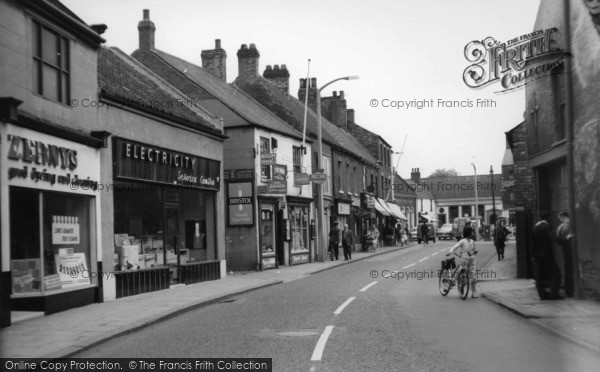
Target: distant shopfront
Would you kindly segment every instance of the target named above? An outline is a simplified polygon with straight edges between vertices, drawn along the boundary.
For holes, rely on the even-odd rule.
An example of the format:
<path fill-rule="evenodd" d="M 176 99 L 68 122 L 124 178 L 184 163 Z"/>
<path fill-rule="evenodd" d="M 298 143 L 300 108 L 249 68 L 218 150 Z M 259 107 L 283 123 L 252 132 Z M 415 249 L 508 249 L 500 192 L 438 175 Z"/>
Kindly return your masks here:
<path fill-rule="evenodd" d="M 97 190 L 100 177 L 100 159 L 98 147 L 93 147 L 11 124 L 5 124 L 1 126 L 2 149 L 2 218 L 3 222 L 2 243 L 2 262 L 10 264 L 11 299 L 10 309 L 24 311 L 42 311 L 49 314 L 98 301 L 98 254 L 99 240 L 97 227 L 99 197 Z"/>
<path fill-rule="evenodd" d="M 117 298 L 165 288 L 172 284 L 181 283 L 187 284 L 220 278 L 220 268 L 217 245 L 216 195 L 220 188 L 220 162 L 172 149 L 163 148 L 122 138 L 113 138 L 114 182 L 113 186 L 114 204 L 114 269 L 117 274 L 116 291 Z"/>

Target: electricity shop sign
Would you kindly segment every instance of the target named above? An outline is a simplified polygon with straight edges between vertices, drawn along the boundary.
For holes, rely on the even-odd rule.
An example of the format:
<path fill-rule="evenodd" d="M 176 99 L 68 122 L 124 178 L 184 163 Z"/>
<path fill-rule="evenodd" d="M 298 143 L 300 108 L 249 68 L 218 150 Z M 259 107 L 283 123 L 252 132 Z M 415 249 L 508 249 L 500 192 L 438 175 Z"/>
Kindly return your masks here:
<path fill-rule="evenodd" d="M 136 142 L 115 137 L 114 141 L 115 179 L 147 181 L 161 184 L 174 185 L 213 190 L 220 190 L 220 161 L 213 160 L 151 145 Z"/>

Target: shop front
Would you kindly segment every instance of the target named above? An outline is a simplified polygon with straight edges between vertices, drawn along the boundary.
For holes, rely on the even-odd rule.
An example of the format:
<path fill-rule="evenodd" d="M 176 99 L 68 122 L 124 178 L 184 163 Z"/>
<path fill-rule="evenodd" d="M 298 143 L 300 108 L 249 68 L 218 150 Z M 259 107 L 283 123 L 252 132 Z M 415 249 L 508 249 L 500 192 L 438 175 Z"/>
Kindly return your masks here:
<path fill-rule="evenodd" d="M 289 265 L 308 263 L 312 261 L 312 241 L 316 235 L 315 230 L 315 220 L 310 218 L 311 214 L 310 207 L 312 199 L 300 197 L 287 196 L 287 204 L 288 208 L 287 219 L 285 223 L 288 228 L 289 234 Z"/>
<path fill-rule="evenodd" d="M 114 209 L 114 270 L 116 274 L 116 298 L 167 288 L 175 284 L 188 284 L 221 278 L 217 242 L 216 195 L 220 188 L 220 162 L 194 155 L 122 138 L 113 138 L 114 182 L 112 186 Z"/>
<path fill-rule="evenodd" d="M 14 311 L 37 311 L 49 314 L 96 302 L 99 298 L 98 287 L 98 267 L 100 243 L 96 224 L 100 216 L 98 205 L 100 196 L 97 192 L 100 175 L 100 165 L 99 146 L 95 147 L 51 135 L 11 124 L 3 124 L 1 128 L 2 148 L 1 169 L 2 225 L 2 253 L 3 273 L 9 263 L 11 290 L 9 306 Z"/>

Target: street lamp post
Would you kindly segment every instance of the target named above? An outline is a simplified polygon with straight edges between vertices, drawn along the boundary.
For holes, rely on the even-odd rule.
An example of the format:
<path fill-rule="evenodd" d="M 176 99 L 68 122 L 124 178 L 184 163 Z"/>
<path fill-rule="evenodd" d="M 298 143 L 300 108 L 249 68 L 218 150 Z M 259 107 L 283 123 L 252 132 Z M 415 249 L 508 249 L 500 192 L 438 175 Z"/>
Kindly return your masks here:
<path fill-rule="evenodd" d="M 317 229 L 317 261 L 321 262 L 325 262 L 325 240 L 326 242 L 325 233 L 325 217 L 323 201 L 323 182 L 318 187 L 318 199 L 317 212 L 318 216 Z M 316 94 L 318 125 L 318 156 L 319 168 L 323 168 L 322 134 L 321 98 L 321 91 L 331 84 L 340 80 L 351 80 L 358 79 L 358 76 L 347 76 L 332 80 L 318 89 Z M 308 86 L 307 88 L 307 96 L 308 94 Z M 326 176 L 331 177 L 331 174 Z"/>
<path fill-rule="evenodd" d="M 477 182 L 477 178 L 476 165 L 475 167 L 474 163 L 471 163 L 474 169 L 474 178 L 475 186 L 474 184 L 475 194 L 475 217 L 476 221 L 479 221 L 478 216 L 478 197 Z M 476 231 L 477 236 L 478 235 L 478 231 Z M 478 225 L 477 228 L 478 230 Z"/>
<path fill-rule="evenodd" d="M 492 215 L 490 218 L 490 224 L 495 224 L 496 222 L 496 216 L 495 201 L 495 197 L 494 188 L 495 188 L 493 176 L 493 168 L 491 164 L 490 168 L 491 182 L 492 196 L 493 210 Z"/>

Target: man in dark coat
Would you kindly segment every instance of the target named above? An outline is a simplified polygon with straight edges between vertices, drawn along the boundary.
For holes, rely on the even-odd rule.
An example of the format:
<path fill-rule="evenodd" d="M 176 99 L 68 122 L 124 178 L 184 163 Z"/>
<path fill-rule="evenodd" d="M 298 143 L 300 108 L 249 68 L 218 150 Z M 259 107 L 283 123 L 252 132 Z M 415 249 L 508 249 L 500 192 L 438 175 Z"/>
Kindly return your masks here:
<path fill-rule="evenodd" d="M 558 215 L 561 223 L 557 229 L 556 235 L 558 241 L 562 248 L 564 264 L 564 272 L 565 276 L 564 281 L 564 288 L 567 297 L 574 297 L 574 283 L 573 262 L 573 258 L 571 246 L 571 239 L 573 239 L 574 235 L 571 229 L 569 212 L 563 211 Z"/>
<path fill-rule="evenodd" d="M 346 261 L 351 258 L 351 254 L 352 248 L 354 244 L 354 236 L 353 232 L 349 229 L 347 224 L 344 224 L 344 228 L 342 232 L 342 242 L 344 257 Z"/>
<path fill-rule="evenodd" d="M 553 249 L 552 245 L 555 238 L 553 234 L 553 230 L 550 224 L 550 213 L 543 210 L 540 214 L 541 220 L 534 226 L 533 233 L 533 252 L 535 268 L 535 274 L 536 288 L 541 300 L 554 299 L 563 299 L 559 294 L 561 279 L 561 273 L 557 265 L 554 260 Z M 545 290 L 543 280 L 550 277 L 550 285 L 551 289 L 549 293 Z"/>
<path fill-rule="evenodd" d="M 340 240 L 340 229 L 338 226 L 338 222 L 334 222 L 333 224 L 334 226 L 331 230 L 329 234 L 329 252 L 332 262 L 335 256 L 335 260 L 338 260 L 339 253 L 339 249 L 338 247 Z"/>
<path fill-rule="evenodd" d="M 495 229 L 494 240 L 494 245 L 495 245 L 498 257 L 498 261 L 503 260 L 504 258 L 504 253 L 506 241 L 509 232 L 504 225 L 504 220 L 498 221 Z"/>
<path fill-rule="evenodd" d="M 426 222 L 423 222 L 423 223 L 420 227 L 421 234 L 422 240 L 424 244 L 428 244 L 428 240 L 429 240 L 428 236 L 429 232 L 429 227 L 428 227 Z"/>

